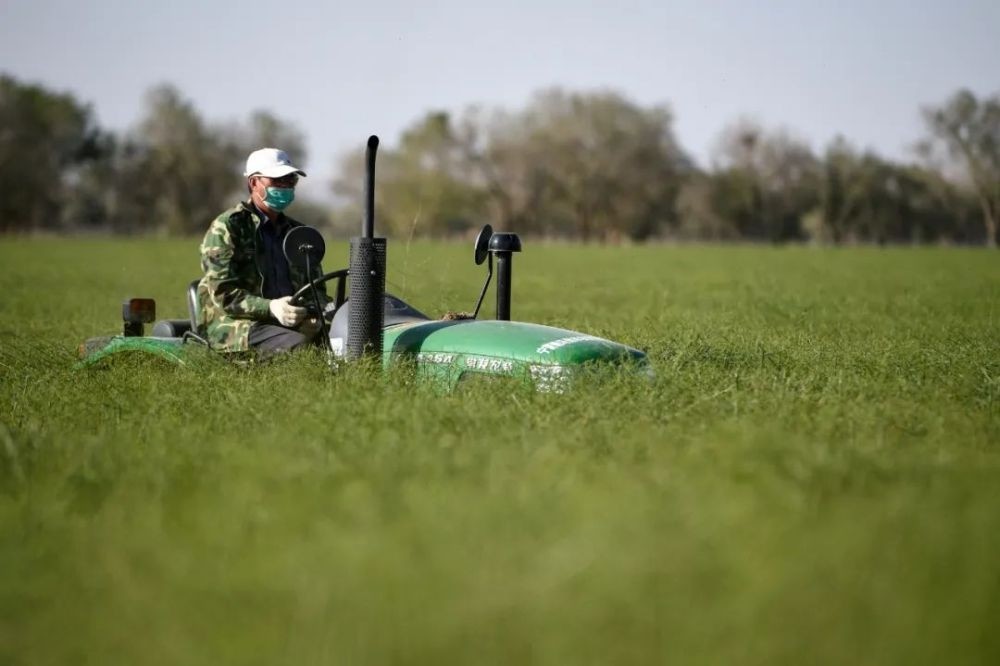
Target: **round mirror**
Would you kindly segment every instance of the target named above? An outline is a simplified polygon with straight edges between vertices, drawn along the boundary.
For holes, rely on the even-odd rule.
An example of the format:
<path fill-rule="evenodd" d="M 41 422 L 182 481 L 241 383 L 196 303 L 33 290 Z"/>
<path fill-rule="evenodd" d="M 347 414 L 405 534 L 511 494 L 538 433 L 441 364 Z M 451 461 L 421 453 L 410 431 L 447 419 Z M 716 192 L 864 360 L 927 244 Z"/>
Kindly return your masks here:
<path fill-rule="evenodd" d="M 475 242 L 475 253 L 474 257 L 476 265 L 481 265 L 487 258 L 489 251 L 489 241 L 493 234 L 493 230 L 490 224 L 486 224 L 482 229 L 478 235 Z"/>
<path fill-rule="evenodd" d="M 306 226 L 294 228 L 287 233 L 283 245 L 283 252 L 289 264 L 304 270 L 308 261 L 310 267 L 314 268 L 319 265 L 325 254 L 325 243 L 320 233 L 314 228 Z"/>

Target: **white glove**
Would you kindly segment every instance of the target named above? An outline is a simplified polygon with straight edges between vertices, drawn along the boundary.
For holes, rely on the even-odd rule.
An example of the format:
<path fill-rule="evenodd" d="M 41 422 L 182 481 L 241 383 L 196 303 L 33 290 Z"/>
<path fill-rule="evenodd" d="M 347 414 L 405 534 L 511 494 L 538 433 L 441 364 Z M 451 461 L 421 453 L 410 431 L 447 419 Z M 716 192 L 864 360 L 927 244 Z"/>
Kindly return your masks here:
<path fill-rule="evenodd" d="M 282 325 L 288 327 L 296 327 L 305 317 L 308 311 L 303 307 L 298 307 L 290 304 L 291 295 L 282 298 L 274 299 L 269 301 L 269 309 L 274 318 Z"/>

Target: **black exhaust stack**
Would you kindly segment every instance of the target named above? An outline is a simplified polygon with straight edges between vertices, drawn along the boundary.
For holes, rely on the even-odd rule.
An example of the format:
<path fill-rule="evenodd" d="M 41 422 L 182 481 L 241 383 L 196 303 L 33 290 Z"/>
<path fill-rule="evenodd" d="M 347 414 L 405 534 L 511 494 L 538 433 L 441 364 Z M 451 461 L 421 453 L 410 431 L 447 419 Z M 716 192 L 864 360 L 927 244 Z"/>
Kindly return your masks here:
<path fill-rule="evenodd" d="M 517 234 L 506 232 L 494 233 L 490 238 L 488 247 L 490 252 L 496 256 L 497 264 L 496 318 L 496 320 L 510 320 L 511 314 L 510 310 L 512 285 L 512 253 L 521 252 L 521 242 Z"/>
<path fill-rule="evenodd" d="M 386 269 L 386 238 L 374 238 L 374 196 L 375 162 L 379 139 L 373 135 L 368 138 L 366 153 L 366 169 L 364 185 L 365 206 L 361 237 L 352 238 L 350 244 L 350 304 L 346 352 L 347 360 L 356 360 L 368 356 L 382 358 L 382 330 L 384 322 L 384 300 Z"/>

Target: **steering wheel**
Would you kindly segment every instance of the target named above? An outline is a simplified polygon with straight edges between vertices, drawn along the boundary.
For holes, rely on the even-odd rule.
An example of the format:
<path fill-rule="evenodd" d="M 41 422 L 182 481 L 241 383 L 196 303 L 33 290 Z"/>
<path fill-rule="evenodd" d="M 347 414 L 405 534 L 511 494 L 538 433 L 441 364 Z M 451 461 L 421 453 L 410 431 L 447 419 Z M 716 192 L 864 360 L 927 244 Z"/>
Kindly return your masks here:
<path fill-rule="evenodd" d="M 312 311 L 316 309 L 315 308 L 311 298 L 309 296 L 313 287 L 317 287 L 333 279 L 339 279 L 334 300 L 336 310 L 346 301 L 345 294 L 345 279 L 349 273 L 349 269 L 339 269 L 341 270 L 332 271 L 314 279 L 296 291 L 292 296 L 290 300 L 290 304 L 301 307 L 306 307 L 310 314 L 314 316 L 320 314 Z"/>

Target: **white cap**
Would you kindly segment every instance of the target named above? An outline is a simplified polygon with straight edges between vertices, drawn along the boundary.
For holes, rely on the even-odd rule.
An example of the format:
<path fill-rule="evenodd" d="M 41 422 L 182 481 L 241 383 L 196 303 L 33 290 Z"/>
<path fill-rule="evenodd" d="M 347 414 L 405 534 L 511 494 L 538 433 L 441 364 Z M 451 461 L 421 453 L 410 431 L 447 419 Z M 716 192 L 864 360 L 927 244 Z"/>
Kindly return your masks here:
<path fill-rule="evenodd" d="M 244 176 L 248 177 L 257 174 L 271 178 L 279 178 L 295 172 L 302 176 L 306 176 L 305 172 L 292 164 L 287 153 L 282 150 L 274 148 L 262 148 L 251 153 L 247 160 Z"/>

